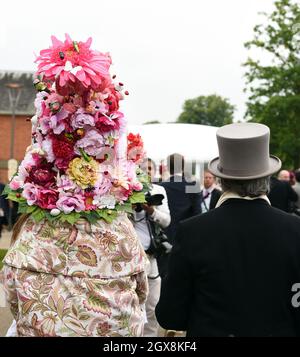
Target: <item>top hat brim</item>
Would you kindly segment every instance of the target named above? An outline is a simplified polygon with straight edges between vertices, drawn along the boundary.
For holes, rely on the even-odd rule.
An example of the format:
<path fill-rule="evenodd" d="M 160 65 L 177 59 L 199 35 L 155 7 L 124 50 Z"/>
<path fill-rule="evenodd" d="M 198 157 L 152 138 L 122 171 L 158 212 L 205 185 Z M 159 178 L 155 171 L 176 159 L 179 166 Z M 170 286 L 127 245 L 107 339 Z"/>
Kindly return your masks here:
<path fill-rule="evenodd" d="M 266 177 L 271 175 L 279 171 L 281 167 L 281 160 L 275 156 L 271 155 L 270 154 L 269 161 L 269 169 L 266 171 L 258 173 L 254 175 L 249 174 L 249 175 L 242 176 L 234 175 L 229 175 L 225 174 L 219 170 L 219 165 L 220 161 L 219 157 L 215 158 L 209 162 L 208 166 L 208 170 L 214 175 L 221 178 L 237 180 L 248 180 Z"/>

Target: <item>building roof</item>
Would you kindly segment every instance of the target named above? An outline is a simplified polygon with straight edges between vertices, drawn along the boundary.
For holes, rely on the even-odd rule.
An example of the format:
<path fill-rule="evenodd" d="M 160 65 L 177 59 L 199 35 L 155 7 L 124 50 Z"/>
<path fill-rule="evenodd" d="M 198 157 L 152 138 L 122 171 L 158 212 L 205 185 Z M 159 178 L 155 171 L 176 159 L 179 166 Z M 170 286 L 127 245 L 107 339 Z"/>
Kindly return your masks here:
<path fill-rule="evenodd" d="M 16 115 L 33 115 L 35 112 L 34 104 L 34 100 L 36 95 L 36 91 L 33 85 L 33 72 L 13 71 L 8 71 L 0 70 L 0 114 L 12 114 L 12 105 L 9 94 L 11 90 L 14 96 L 14 90 L 10 89 L 6 86 L 9 83 L 17 83 L 22 85 L 22 88 L 20 90 L 20 96 L 17 104 L 16 111 Z"/>
<path fill-rule="evenodd" d="M 161 160 L 166 159 L 168 155 L 175 153 L 181 154 L 188 160 L 200 162 L 207 162 L 218 156 L 218 149 L 216 135 L 217 127 L 203 125 L 174 123 L 175 124 L 160 124 L 138 125 L 128 125 L 128 133 L 140 134 L 144 142 L 144 146 L 148 156 L 154 160 Z"/>

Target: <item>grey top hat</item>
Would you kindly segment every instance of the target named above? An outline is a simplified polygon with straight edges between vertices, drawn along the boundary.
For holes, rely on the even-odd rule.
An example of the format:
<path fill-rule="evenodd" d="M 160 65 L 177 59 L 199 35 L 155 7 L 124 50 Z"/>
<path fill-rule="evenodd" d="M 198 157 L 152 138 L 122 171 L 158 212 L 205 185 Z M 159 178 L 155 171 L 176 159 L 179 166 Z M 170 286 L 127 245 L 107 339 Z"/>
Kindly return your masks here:
<path fill-rule="evenodd" d="M 269 154 L 269 145 L 270 131 L 268 127 L 264 125 L 255 123 L 236 123 L 221 127 L 217 132 L 217 139 L 220 156 L 210 161 L 208 168 L 215 176 L 223 178 L 241 180 L 247 180 L 269 176 L 278 171 L 281 167 L 281 163 L 280 159 Z"/>

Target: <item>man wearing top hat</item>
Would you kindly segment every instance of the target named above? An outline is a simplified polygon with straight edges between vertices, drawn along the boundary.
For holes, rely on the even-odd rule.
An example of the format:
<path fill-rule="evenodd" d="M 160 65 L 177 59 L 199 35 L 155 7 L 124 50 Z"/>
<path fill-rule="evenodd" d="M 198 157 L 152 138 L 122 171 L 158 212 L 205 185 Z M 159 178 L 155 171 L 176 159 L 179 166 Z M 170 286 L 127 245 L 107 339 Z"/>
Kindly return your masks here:
<path fill-rule="evenodd" d="M 217 204 L 217 208 L 202 215 L 188 219 L 180 224 L 169 262 L 169 272 L 162 284 L 161 297 L 156 309 L 157 319 L 161 326 L 167 329 L 187 331 L 187 336 L 300 336 L 300 301 L 297 305 L 297 285 L 300 281 L 300 219 L 270 206 L 267 195 L 269 188 L 269 177 L 280 169 L 281 163 L 279 159 L 269 155 L 269 128 L 261 124 L 249 123 L 238 123 L 224 126 L 217 131 L 219 157 L 209 162 L 209 170 L 219 178 L 224 192 Z"/>

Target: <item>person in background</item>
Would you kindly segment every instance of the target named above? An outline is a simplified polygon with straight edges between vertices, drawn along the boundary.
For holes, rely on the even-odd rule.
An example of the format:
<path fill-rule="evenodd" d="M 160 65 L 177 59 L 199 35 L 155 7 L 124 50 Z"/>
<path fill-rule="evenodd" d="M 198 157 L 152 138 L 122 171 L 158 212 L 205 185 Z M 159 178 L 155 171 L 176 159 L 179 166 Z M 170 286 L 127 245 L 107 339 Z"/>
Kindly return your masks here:
<path fill-rule="evenodd" d="M 297 208 L 297 212 L 298 210 L 300 213 L 300 169 L 297 169 L 295 172 L 295 176 L 296 182 L 294 186 L 293 187 L 293 188 L 297 194 L 298 195 L 298 199 L 295 204 Z"/>
<path fill-rule="evenodd" d="M 4 184 L 0 182 L 0 238 L 1 238 L 3 227 L 3 226 L 8 224 L 8 215 L 9 211 L 8 202 L 2 194 L 3 191 L 5 186 Z"/>
<path fill-rule="evenodd" d="M 155 314 L 155 308 L 159 299 L 161 284 L 161 278 L 159 274 L 155 251 L 154 250 L 152 242 L 154 232 L 152 224 L 156 224 L 165 229 L 170 223 L 171 219 L 168 204 L 167 196 L 164 188 L 156 184 L 152 184 L 152 188 L 150 194 L 153 198 L 154 195 L 162 195 L 162 204 L 156 206 L 148 204 L 144 204 L 139 207 L 135 206 L 132 222 L 137 234 L 144 249 L 147 254 L 150 264 L 147 272 L 149 288 L 149 293 L 146 302 L 146 308 L 147 322 L 144 328 L 144 337 L 157 337 L 159 326 Z M 153 183 L 156 171 L 156 165 L 149 157 L 147 160 L 147 171 Z"/>
<path fill-rule="evenodd" d="M 275 177 L 271 177 L 270 182 L 270 192 L 268 193 L 268 197 L 270 201 L 272 206 L 289 213 L 293 212 L 293 206 L 298 199 L 298 195 L 291 186 L 288 180 L 280 180 Z"/>
<path fill-rule="evenodd" d="M 290 178 L 289 182 L 292 187 L 294 187 L 295 183 L 296 185 L 296 180 L 295 173 L 292 171 L 288 172 L 290 173 Z"/>
<path fill-rule="evenodd" d="M 187 181 L 184 172 L 184 158 L 182 155 L 174 153 L 167 158 L 168 168 L 170 175 L 169 180 L 161 183 L 160 185 L 165 188 L 167 194 L 171 217 L 171 223 L 165 231 L 168 236 L 171 243 L 173 243 L 175 238 L 176 232 L 180 221 L 201 213 L 200 192 L 190 193 L 186 190 L 188 186 L 195 186 L 196 182 L 192 181 Z"/>
<path fill-rule="evenodd" d="M 217 132 L 219 156 L 210 162 L 209 169 L 214 175 L 221 178 L 221 185 L 224 192 L 215 209 L 182 222 L 179 226 L 173 248 L 170 255 L 168 274 L 162 282 L 161 297 L 156 309 L 157 320 L 163 328 L 187 331 L 187 337 L 209 337 L 300 336 L 300 312 L 297 296 L 297 286 L 300 281 L 300 219 L 272 207 L 266 195 L 269 188 L 269 176 L 280 169 L 281 163 L 279 159 L 269 155 L 269 128 L 264 125 L 255 123 L 237 123 L 222 127 Z"/>
<path fill-rule="evenodd" d="M 278 175 L 278 180 L 283 181 L 290 182 L 290 172 L 286 170 L 281 170 Z"/>
<path fill-rule="evenodd" d="M 204 173 L 204 187 L 201 191 L 200 193 L 201 205 L 201 209 L 202 213 L 204 213 L 214 208 L 215 208 L 216 205 L 221 195 L 222 194 L 220 190 L 216 188 L 215 176 L 212 174 L 207 170 L 205 170 Z"/>
<path fill-rule="evenodd" d="M 201 213 L 200 189 L 197 193 L 195 181 L 187 181 L 184 172 L 184 158 L 182 155 L 174 153 L 167 158 L 167 164 L 170 175 L 169 179 L 159 184 L 166 190 L 171 217 L 171 222 L 165 231 L 171 244 L 174 243 L 177 229 L 180 221 L 191 217 Z M 160 274 L 163 278 L 167 272 L 168 256 L 163 256 L 158 258 L 158 263 Z M 189 192 L 187 188 L 192 188 L 194 192 Z"/>

